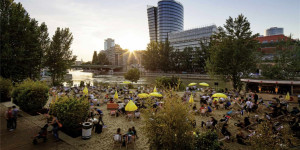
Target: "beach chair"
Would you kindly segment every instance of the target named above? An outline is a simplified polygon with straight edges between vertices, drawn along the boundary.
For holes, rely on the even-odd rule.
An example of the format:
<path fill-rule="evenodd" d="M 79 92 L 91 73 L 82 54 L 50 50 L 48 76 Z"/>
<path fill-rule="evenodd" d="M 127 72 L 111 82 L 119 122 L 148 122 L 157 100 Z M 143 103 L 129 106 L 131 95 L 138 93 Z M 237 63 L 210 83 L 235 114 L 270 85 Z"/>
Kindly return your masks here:
<path fill-rule="evenodd" d="M 116 110 L 110 110 L 110 116 L 115 116 L 116 118 L 117 114 Z"/>
<path fill-rule="evenodd" d="M 133 115 L 132 113 L 128 113 L 127 116 L 129 122 L 130 118 L 132 120 L 134 116 Z"/>
<path fill-rule="evenodd" d="M 116 134 L 113 136 L 114 144 L 113 149 L 117 148 L 116 147 L 120 149 L 121 149 L 122 145 L 122 136 L 118 134 Z"/>
<path fill-rule="evenodd" d="M 132 147 L 132 149 L 135 149 L 135 136 L 131 135 L 129 135 L 128 137 L 127 135 L 126 145 L 126 149 L 129 149 L 127 148 Z"/>

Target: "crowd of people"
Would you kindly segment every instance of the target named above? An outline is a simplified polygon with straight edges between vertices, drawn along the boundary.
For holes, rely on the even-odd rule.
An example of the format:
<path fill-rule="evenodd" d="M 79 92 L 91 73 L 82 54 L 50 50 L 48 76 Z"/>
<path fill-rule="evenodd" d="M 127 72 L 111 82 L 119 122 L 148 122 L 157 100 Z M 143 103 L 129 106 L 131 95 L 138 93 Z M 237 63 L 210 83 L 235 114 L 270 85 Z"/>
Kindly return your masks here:
<path fill-rule="evenodd" d="M 289 104 L 282 96 L 271 101 L 266 101 L 259 97 L 257 93 L 251 93 L 248 95 L 241 95 L 237 92 L 225 89 L 224 93 L 228 97 L 212 97 L 216 92 L 215 90 L 210 88 L 202 89 L 194 87 L 195 88 L 187 88 L 182 97 L 182 103 L 188 103 L 192 94 L 194 98 L 199 98 L 199 103 L 191 103 L 192 108 L 191 113 L 210 118 L 206 121 L 202 119 L 200 127 L 215 130 L 221 135 L 219 141 L 225 141 L 230 142 L 236 140 L 237 143 L 244 145 L 250 145 L 245 141 L 255 134 L 257 125 L 263 122 L 268 122 L 273 125 L 272 129 L 274 133 L 288 126 L 299 137 L 300 126 L 299 128 L 300 121 L 299 117 L 300 115 L 298 107 L 295 107 L 289 112 Z M 140 119 L 140 109 L 146 108 L 145 103 L 145 99 L 138 97 L 138 94 L 143 93 L 151 93 L 155 88 L 139 86 L 137 89 L 129 90 L 128 86 L 88 86 L 88 95 L 86 95 L 90 104 L 90 112 L 88 118 L 84 121 L 89 121 L 93 123 L 93 130 L 99 134 L 102 132 L 102 128 L 107 128 L 103 119 L 104 114 L 99 106 L 105 105 L 111 103 L 116 103 L 118 106 L 114 113 L 110 113 L 110 115 L 121 116 L 128 116 L 124 108 L 131 99 L 138 108 L 134 113 L 133 116 Z M 49 92 L 51 97 L 51 102 L 58 98 L 56 97 L 67 96 L 74 96 L 79 98 L 85 96 L 84 91 L 84 87 L 52 87 Z M 120 128 L 117 129 L 117 133 L 114 135 L 114 141 L 126 146 L 126 143 L 134 142 L 137 137 L 137 133 L 134 127 L 131 127 L 126 134 L 122 134 Z M 18 109 L 14 106 L 13 108 L 8 108 L 5 114 L 7 122 L 7 129 L 10 131 L 16 130 Z M 54 116 L 49 122 L 53 127 L 52 131 L 55 138 L 59 140 L 58 132 L 61 125 L 58 118 Z M 156 110 L 163 107 L 158 97 L 152 97 L 153 103 L 152 107 Z M 215 112 L 219 110 L 226 110 L 226 112 L 221 119 L 216 119 Z M 38 134 L 37 138 L 45 138 L 44 131 L 49 127 L 45 125 Z M 233 126 L 238 129 L 233 133 L 231 128 Z M 159 93 L 163 94 L 166 91 L 158 90 Z M 118 99 L 113 98 L 117 92 L 118 96 Z M 194 121 L 192 126 L 196 127 L 196 122 Z"/>

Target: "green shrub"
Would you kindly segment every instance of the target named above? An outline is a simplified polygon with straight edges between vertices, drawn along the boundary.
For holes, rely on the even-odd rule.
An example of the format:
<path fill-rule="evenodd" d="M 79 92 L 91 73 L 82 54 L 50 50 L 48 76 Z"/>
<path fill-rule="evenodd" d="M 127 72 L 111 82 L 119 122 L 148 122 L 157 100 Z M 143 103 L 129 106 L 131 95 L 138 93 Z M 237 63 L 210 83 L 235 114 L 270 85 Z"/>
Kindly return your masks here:
<path fill-rule="evenodd" d="M 71 97 L 69 97 L 63 96 L 65 97 L 60 97 L 57 101 L 50 105 L 50 114 L 57 116 L 58 120 L 62 123 L 64 128 L 73 129 L 77 128 L 80 125 L 78 124 L 82 122 L 87 118 L 89 111 L 89 104 L 87 99 L 83 97 L 79 99 Z"/>
<path fill-rule="evenodd" d="M 140 77 L 140 72 L 137 68 L 133 68 L 129 70 L 128 70 L 126 74 L 124 74 L 124 78 L 127 80 L 130 80 L 132 82 L 136 82 L 136 84 Z"/>
<path fill-rule="evenodd" d="M 203 132 L 200 134 L 196 135 L 195 142 L 196 142 L 195 144 L 196 150 L 206 150 L 204 149 L 211 150 L 217 150 L 221 148 L 220 145 L 219 141 L 218 140 L 218 136 L 216 132 L 211 130 L 206 131 L 208 132 Z"/>
<path fill-rule="evenodd" d="M 13 100 L 14 103 L 20 107 L 23 111 L 31 113 L 35 112 L 43 108 L 43 106 L 47 103 L 48 99 L 48 94 L 49 88 L 45 82 L 35 81 L 33 81 L 29 79 L 26 80 L 25 80 L 20 84 L 18 84 L 14 89 L 12 94 Z"/>
<path fill-rule="evenodd" d="M 161 76 L 163 77 L 160 77 L 156 78 L 155 83 L 156 81 L 156 86 L 160 88 L 173 88 L 177 89 L 180 88 L 181 83 L 182 85 L 182 80 L 181 82 L 179 77 L 172 76 L 171 78 L 169 77 Z"/>
<path fill-rule="evenodd" d="M 9 79 L 5 79 L 1 77 L 0 78 L 0 101 L 2 102 L 6 101 L 10 101 L 11 99 L 11 95 L 12 87 L 13 87 L 12 83 Z"/>

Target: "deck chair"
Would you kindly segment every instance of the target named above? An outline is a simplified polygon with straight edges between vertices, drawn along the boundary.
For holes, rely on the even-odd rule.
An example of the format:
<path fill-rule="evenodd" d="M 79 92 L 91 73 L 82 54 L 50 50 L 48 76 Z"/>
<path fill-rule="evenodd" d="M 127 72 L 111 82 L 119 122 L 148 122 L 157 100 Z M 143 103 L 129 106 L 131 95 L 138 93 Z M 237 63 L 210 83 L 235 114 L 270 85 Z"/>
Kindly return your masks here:
<path fill-rule="evenodd" d="M 122 145 L 122 136 L 118 134 L 115 134 L 113 137 L 114 142 L 114 146 L 113 149 L 117 148 L 116 147 L 120 149 L 121 149 Z"/>

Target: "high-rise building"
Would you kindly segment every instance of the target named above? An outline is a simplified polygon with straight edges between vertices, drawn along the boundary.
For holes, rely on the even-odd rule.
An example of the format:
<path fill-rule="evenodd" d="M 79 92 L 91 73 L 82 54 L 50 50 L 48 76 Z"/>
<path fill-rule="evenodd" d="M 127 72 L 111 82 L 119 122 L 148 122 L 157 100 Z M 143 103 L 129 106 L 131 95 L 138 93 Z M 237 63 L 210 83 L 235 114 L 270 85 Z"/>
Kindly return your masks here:
<path fill-rule="evenodd" d="M 183 29 L 183 20 L 184 22 L 183 13 L 183 5 L 177 1 L 173 0 L 160 0 L 158 3 L 158 7 L 156 7 L 152 6 L 147 8 L 150 39 L 152 41 L 164 41 L 168 38 L 168 34 L 175 31 L 182 31 Z"/>
<path fill-rule="evenodd" d="M 272 27 L 270 28 L 265 30 L 265 36 L 279 35 L 283 35 L 284 34 L 284 30 L 285 29 L 276 27 Z"/>
<path fill-rule="evenodd" d="M 110 49 L 110 48 L 115 46 L 115 44 L 114 39 L 110 38 L 108 38 L 104 40 L 104 50 Z"/>
<path fill-rule="evenodd" d="M 157 41 L 157 7 L 152 6 L 148 6 L 147 10 L 148 18 L 149 33 L 150 37 L 150 41 Z"/>
<path fill-rule="evenodd" d="M 217 28 L 216 25 L 212 25 L 208 26 L 197 28 L 182 31 L 172 32 L 169 35 L 168 41 L 169 39 L 170 44 L 174 49 L 182 51 L 187 47 L 191 47 L 195 48 L 196 47 L 200 47 L 200 41 L 203 39 L 207 39 L 215 32 L 217 32 Z"/>

